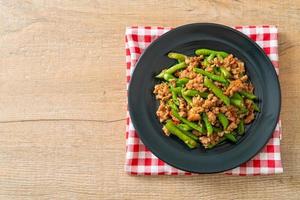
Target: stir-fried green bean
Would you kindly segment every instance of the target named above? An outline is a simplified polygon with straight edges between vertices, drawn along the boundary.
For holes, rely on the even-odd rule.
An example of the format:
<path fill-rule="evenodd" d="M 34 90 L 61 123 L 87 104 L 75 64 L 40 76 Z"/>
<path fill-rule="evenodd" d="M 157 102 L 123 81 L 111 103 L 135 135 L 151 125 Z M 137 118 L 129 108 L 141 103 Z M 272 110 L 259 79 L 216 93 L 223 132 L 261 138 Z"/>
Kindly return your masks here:
<path fill-rule="evenodd" d="M 176 104 L 171 100 L 170 99 L 167 103 L 168 106 L 173 110 L 178 111 L 179 110 Z"/>
<path fill-rule="evenodd" d="M 212 125 L 209 120 L 207 114 L 204 112 L 202 115 L 203 121 L 204 121 L 207 132 L 208 137 L 209 136 L 213 133 L 213 129 Z"/>
<path fill-rule="evenodd" d="M 193 130 L 191 127 L 185 124 L 182 123 L 177 125 L 179 129 L 180 127 L 180 129 L 185 131 L 189 131 Z"/>
<path fill-rule="evenodd" d="M 244 113 L 248 112 L 248 111 L 245 106 L 242 100 L 233 98 L 230 99 L 231 104 L 240 109 L 241 112 Z"/>
<path fill-rule="evenodd" d="M 243 97 L 238 93 L 234 93 L 232 96 L 232 98 L 237 99 L 243 102 Z"/>
<path fill-rule="evenodd" d="M 192 106 L 192 101 L 191 97 L 185 95 L 184 91 L 185 93 L 185 91 L 183 88 L 181 91 L 181 95 L 188 104 Z"/>
<path fill-rule="evenodd" d="M 223 67 L 220 67 L 220 71 L 223 77 L 226 78 L 230 78 L 231 76 L 230 72 Z"/>
<path fill-rule="evenodd" d="M 238 125 L 238 130 L 237 130 L 240 135 L 243 135 L 245 131 L 244 122 L 242 119 Z"/>
<path fill-rule="evenodd" d="M 250 100 L 252 104 L 254 110 L 258 112 L 260 112 L 260 109 L 256 103 L 252 100 Z"/>
<path fill-rule="evenodd" d="M 207 58 L 207 61 L 210 62 L 216 57 L 216 52 L 211 53 Z"/>
<path fill-rule="evenodd" d="M 244 91 L 240 91 L 240 94 L 244 96 L 249 99 L 253 99 L 251 100 L 257 99 L 257 95 L 256 97 L 254 94 Z"/>
<path fill-rule="evenodd" d="M 229 122 L 227 118 L 223 113 L 219 113 L 217 116 L 219 121 L 222 125 L 223 126 L 223 130 L 225 130 L 228 126 Z"/>
<path fill-rule="evenodd" d="M 190 132 L 183 129 L 182 128 L 182 127 L 177 125 L 175 126 L 183 132 L 181 133 L 183 133 L 193 139 L 197 141 L 200 139 L 197 137 L 197 136 Z"/>
<path fill-rule="evenodd" d="M 178 70 L 186 68 L 187 66 L 185 62 L 181 62 L 181 63 L 175 65 L 167 69 L 162 71 L 161 73 L 156 76 L 156 78 L 163 78 L 164 76 L 164 74 L 172 74 Z"/>
<path fill-rule="evenodd" d="M 172 134 L 176 136 L 181 140 L 190 148 L 194 148 L 198 146 L 197 142 L 195 140 L 190 137 L 186 135 L 181 131 L 176 126 L 171 120 L 167 120 L 167 123 L 165 125 L 166 129 Z"/>
<path fill-rule="evenodd" d="M 187 57 L 183 54 L 173 52 L 169 52 L 171 53 L 168 53 L 168 56 L 169 58 L 178 60 L 178 62 L 184 62 L 186 58 Z"/>
<path fill-rule="evenodd" d="M 226 139 L 227 139 L 232 142 L 236 143 L 237 141 L 237 139 L 233 133 L 228 133 L 224 135 Z"/>
<path fill-rule="evenodd" d="M 175 89 L 172 90 L 173 87 L 171 85 L 170 89 L 171 88 L 172 99 L 175 104 L 178 105 L 179 105 L 179 102 L 176 91 L 175 90 Z"/>
<path fill-rule="evenodd" d="M 170 87 L 171 92 L 175 92 L 177 95 L 181 94 L 181 90 L 184 88 L 180 87 L 172 87 L 174 86 Z"/>
<path fill-rule="evenodd" d="M 179 120 L 185 124 L 198 131 L 201 133 L 204 133 L 204 129 L 201 125 L 200 127 L 199 125 L 184 118 L 180 116 L 178 112 L 176 110 L 172 110 L 172 112 L 173 116 L 177 118 Z"/>
<path fill-rule="evenodd" d="M 247 75 L 243 72 L 238 72 L 240 77 L 233 77 L 230 71 L 234 72 L 234 64 L 230 63 L 226 66 L 228 53 L 223 51 L 218 51 L 204 48 L 195 50 L 196 57 L 189 57 L 183 54 L 175 52 L 170 52 L 166 55 L 171 59 L 177 60 L 178 63 L 160 72 L 156 77 L 161 79 L 164 83 L 156 85 L 153 91 L 155 95 L 156 99 L 160 101 L 160 105 L 156 113 L 159 119 L 164 125 L 163 132 L 176 136 L 187 145 L 191 149 L 197 147 L 198 143 L 202 143 L 204 147 L 209 149 L 228 141 L 237 143 L 239 137 L 245 134 L 245 120 L 249 114 L 255 111 L 260 112 L 260 109 L 256 101 L 259 98 L 249 90 L 245 89 L 229 95 L 226 93 L 235 85 L 228 86 L 236 80 L 243 80 L 240 88 L 249 88 L 253 85 L 249 82 L 241 79 L 242 76 Z M 237 123 L 237 127 L 232 130 L 232 123 Z M 213 99 L 207 99 L 210 93 Z M 235 120 L 230 115 L 236 115 Z M 237 107 L 233 110 L 230 105 Z M 202 75 L 204 79 L 202 82 Z"/>
<path fill-rule="evenodd" d="M 176 85 L 176 86 L 180 87 L 184 87 L 186 84 L 187 82 L 188 84 L 189 79 L 187 78 L 179 78 L 178 80 L 177 78 Z"/>
<path fill-rule="evenodd" d="M 218 133 L 222 131 L 222 129 L 218 127 L 213 126 L 213 131 L 214 133 Z"/>
<path fill-rule="evenodd" d="M 228 96 L 224 95 L 222 90 L 215 85 L 211 80 L 206 77 L 204 79 L 204 85 L 207 87 L 219 98 L 227 105 L 230 105 L 230 100 Z"/>
<path fill-rule="evenodd" d="M 165 73 L 163 76 L 163 78 L 167 81 L 175 80 L 178 79 L 171 74 Z"/>
<path fill-rule="evenodd" d="M 209 66 L 209 63 L 206 57 L 201 64 L 203 64 L 201 65 L 205 67 Z"/>
<path fill-rule="evenodd" d="M 196 68 L 194 68 L 193 71 L 197 73 L 199 73 L 205 76 L 206 76 L 211 79 L 215 81 L 216 81 L 226 84 L 227 82 L 227 81 L 224 77 L 213 74 L 202 69 Z"/>
<path fill-rule="evenodd" d="M 227 57 L 228 55 L 229 54 L 223 51 L 216 51 L 208 49 L 197 49 L 195 52 L 196 55 L 201 55 L 208 56 L 212 54 L 212 53 L 216 53 L 214 54 L 221 56 L 223 58 Z"/>
<path fill-rule="evenodd" d="M 187 96 L 192 96 L 193 97 L 198 95 L 203 98 L 207 98 L 208 94 L 207 92 L 201 92 L 197 90 L 191 89 L 192 90 L 188 90 L 184 91 L 184 95 Z"/>

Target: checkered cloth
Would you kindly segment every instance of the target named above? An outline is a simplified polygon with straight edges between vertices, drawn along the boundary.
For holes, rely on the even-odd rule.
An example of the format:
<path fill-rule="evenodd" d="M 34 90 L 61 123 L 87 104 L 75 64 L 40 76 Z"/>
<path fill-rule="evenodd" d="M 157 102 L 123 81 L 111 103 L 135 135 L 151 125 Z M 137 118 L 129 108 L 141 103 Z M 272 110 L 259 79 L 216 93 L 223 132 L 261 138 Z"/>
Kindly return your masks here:
<path fill-rule="evenodd" d="M 126 136 L 126 156 L 125 171 L 132 175 L 191 175 L 191 173 L 177 169 L 163 162 L 154 155 L 144 146 L 134 128 L 129 115 L 127 111 Z M 281 127 L 280 119 L 272 136 L 264 148 L 254 157 L 249 161 L 231 170 L 225 172 L 226 174 L 235 175 L 254 175 L 283 173 L 280 151 Z M 127 88 L 136 63 L 140 55 L 150 43 L 171 29 L 170 27 L 147 27 L 134 26 L 126 28 L 126 60 L 127 68 L 126 72 L 127 80 Z M 236 26 L 235 29 L 242 32 L 256 42 L 265 52 L 269 57 L 273 64 L 278 75 L 279 72 L 278 59 L 278 53 L 277 28 L 274 26 Z"/>

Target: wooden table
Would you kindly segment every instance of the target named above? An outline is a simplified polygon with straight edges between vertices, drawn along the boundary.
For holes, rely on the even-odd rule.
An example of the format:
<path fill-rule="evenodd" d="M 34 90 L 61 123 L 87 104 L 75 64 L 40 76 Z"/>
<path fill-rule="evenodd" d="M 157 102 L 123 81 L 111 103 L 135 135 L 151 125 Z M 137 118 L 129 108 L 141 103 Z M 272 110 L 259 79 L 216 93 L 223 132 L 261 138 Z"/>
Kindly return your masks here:
<path fill-rule="evenodd" d="M 148 1 L 58 1 L 34 1 L 0 0 L 0 199 L 165 199 L 300 199 L 300 111 L 299 107 L 300 89 L 300 68 L 299 64 L 300 40 L 300 0 L 276 1 L 245 1 L 241 0 L 231 1 Z M 125 112 L 126 108 L 124 38 L 125 27 L 132 25 L 148 25 L 177 26 L 194 22 L 215 22 L 228 25 L 273 24 L 279 26 L 280 78 L 283 99 L 281 115 L 283 127 L 282 154 L 284 169 L 284 174 L 272 176 L 244 177 L 236 177 L 224 175 L 204 175 L 189 177 L 180 176 L 134 177 L 124 174 L 125 138 Z"/>

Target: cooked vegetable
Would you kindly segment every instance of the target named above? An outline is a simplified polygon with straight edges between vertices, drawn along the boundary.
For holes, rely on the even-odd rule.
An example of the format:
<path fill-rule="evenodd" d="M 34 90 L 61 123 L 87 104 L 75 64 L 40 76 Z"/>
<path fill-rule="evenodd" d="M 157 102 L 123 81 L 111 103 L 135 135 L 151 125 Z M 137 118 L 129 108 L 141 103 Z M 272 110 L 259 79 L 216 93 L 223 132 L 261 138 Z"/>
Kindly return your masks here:
<path fill-rule="evenodd" d="M 242 119 L 238 125 L 238 132 L 240 135 L 244 134 L 245 130 L 244 123 Z"/>
<path fill-rule="evenodd" d="M 258 112 L 260 112 L 260 109 L 257 104 L 252 101 L 252 105 L 254 110 Z"/>
<path fill-rule="evenodd" d="M 208 56 L 212 54 L 212 53 L 216 53 L 214 54 L 221 56 L 223 58 L 227 57 L 228 55 L 229 54 L 223 51 L 216 51 L 208 49 L 197 49 L 195 52 L 196 55 L 201 55 Z"/>
<path fill-rule="evenodd" d="M 209 136 L 213 133 L 213 128 L 210 122 L 209 121 L 206 113 L 204 113 L 202 114 L 203 120 L 204 121 L 206 128 L 208 137 Z"/>
<path fill-rule="evenodd" d="M 245 133 L 245 124 L 251 123 L 255 118 L 255 112 L 261 111 L 256 102 L 258 99 L 251 91 L 255 89 L 247 78 L 243 62 L 237 58 L 225 52 L 207 49 L 199 49 L 194 52 L 199 56 L 187 56 L 179 53 L 171 52 L 168 55 L 169 58 L 177 60 L 179 63 L 164 70 L 156 76 L 160 82 L 154 86 L 154 93 L 159 103 L 156 113 L 159 120 L 163 125 L 163 131 L 167 136 L 171 134 L 176 136 L 191 148 L 195 148 L 199 142 L 206 148 L 212 148 L 223 143 L 228 142 L 237 143 L 238 139 Z"/>
<path fill-rule="evenodd" d="M 228 126 L 229 122 L 227 118 L 223 113 L 219 113 L 217 116 L 219 121 L 222 125 L 223 126 L 223 130 L 225 130 Z"/>
<path fill-rule="evenodd" d="M 225 95 L 224 95 L 222 90 L 215 85 L 214 84 L 211 80 L 206 77 L 204 79 L 204 85 L 207 87 L 218 97 L 227 105 L 230 105 L 230 101 L 229 97 L 228 97 Z"/>
<path fill-rule="evenodd" d="M 187 82 L 188 84 L 189 79 L 187 78 L 179 78 L 181 79 L 177 79 L 176 84 L 176 86 L 180 87 L 184 87 Z"/>
<path fill-rule="evenodd" d="M 165 126 L 168 131 L 172 134 L 176 136 L 181 140 L 190 148 L 196 148 L 198 146 L 197 142 L 188 136 L 183 133 L 183 132 L 179 130 L 171 120 L 167 120 L 167 122 Z"/>
<path fill-rule="evenodd" d="M 187 131 L 189 131 L 193 130 L 191 127 L 185 124 L 179 124 L 176 126 L 182 130 Z"/>
<path fill-rule="evenodd" d="M 243 97 L 238 93 L 234 93 L 232 96 L 232 98 L 237 99 L 242 102 L 243 102 Z"/>
<path fill-rule="evenodd" d="M 234 134 L 230 133 L 226 133 L 228 134 L 225 134 L 226 139 L 227 139 L 232 142 L 236 143 L 237 141 L 237 140 Z"/>
<path fill-rule="evenodd" d="M 178 111 L 178 108 L 176 104 L 171 100 L 170 99 L 167 103 L 168 106 L 172 109 L 176 111 Z"/>
<path fill-rule="evenodd" d="M 231 76 L 230 72 L 223 67 L 218 68 L 220 69 L 221 73 L 222 74 L 224 78 L 230 78 Z"/>
<path fill-rule="evenodd" d="M 177 79 L 171 74 L 167 73 L 166 72 L 163 76 L 163 77 L 166 81 L 175 80 Z"/>
<path fill-rule="evenodd" d="M 171 92 L 175 92 L 177 95 L 180 94 L 181 94 L 181 90 L 184 88 L 180 87 L 176 87 L 170 86 L 170 88 Z"/>
<path fill-rule="evenodd" d="M 210 62 L 213 60 L 216 55 L 216 52 L 212 52 L 207 58 L 207 61 Z"/>
<path fill-rule="evenodd" d="M 196 68 L 192 69 L 195 71 L 193 72 L 199 73 L 205 76 L 206 76 L 211 79 L 222 83 L 226 84 L 227 82 L 225 78 L 221 76 L 215 75 L 202 69 Z"/>
<path fill-rule="evenodd" d="M 187 66 L 185 62 L 181 62 L 181 63 L 175 65 L 167 69 L 162 71 L 159 75 L 156 76 L 156 78 L 163 78 L 165 74 L 172 74 L 178 70 L 186 68 Z"/>
<path fill-rule="evenodd" d="M 235 106 L 240 109 L 240 110 L 242 113 L 246 113 L 248 111 L 245 106 L 242 100 L 234 98 L 231 98 L 230 100 L 231 104 Z"/>
<path fill-rule="evenodd" d="M 184 118 L 180 116 L 178 112 L 174 110 L 172 110 L 172 113 L 174 116 L 175 117 L 179 120 L 183 122 L 185 124 L 198 131 L 201 133 L 204 133 L 204 130 L 202 126 L 197 125 L 197 124 L 187 120 L 187 119 Z"/>
<path fill-rule="evenodd" d="M 183 89 L 182 88 L 181 93 L 182 96 L 189 105 L 192 105 L 192 99 L 188 96 L 185 95 L 185 90 Z"/>
<path fill-rule="evenodd" d="M 168 56 L 169 58 L 178 60 L 178 62 L 184 62 L 186 58 L 187 57 L 183 54 L 173 52 L 169 52 L 171 53 L 168 53 Z"/>
<path fill-rule="evenodd" d="M 242 91 L 239 93 L 249 99 L 253 99 L 251 100 L 256 99 L 258 98 L 253 94 L 245 91 L 244 91 Z"/>
<path fill-rule="evenodd" d="M 183 133 L 196 141 L 198 141 L 198 137 L 190 132 L 183 129 L 182 128 L 182 127 L 177 125 L 176 127 L 182 131 Z"/>
<path fill-rule="evenodd" d="M 173 87 L 171 86 L 172 99 L 175 104 L 178 105 L 179 105 L 179 102 L 176 91 L 175 90 L 175 89 L 172 90 Z"/>
<path fill-rule="evenodd" d="M 192 90 L 188 90 L 184 91 L 184 95 L 187 96 L 193 96 L 191 97 L 196 96 L 198 95 L 203 98 L 207 98 L 208 94 L 207 92 L 201 92 L 197 90 L 193 90 L 192 88 Z"/>

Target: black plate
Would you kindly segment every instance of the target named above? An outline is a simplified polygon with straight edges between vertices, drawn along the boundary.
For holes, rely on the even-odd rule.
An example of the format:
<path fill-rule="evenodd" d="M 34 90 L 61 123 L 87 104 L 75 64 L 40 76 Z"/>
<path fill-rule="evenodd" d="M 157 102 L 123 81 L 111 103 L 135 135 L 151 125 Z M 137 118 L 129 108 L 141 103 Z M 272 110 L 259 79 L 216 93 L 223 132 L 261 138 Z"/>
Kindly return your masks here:
<path fill-rule="evenodd" d="M 133 123 L 142 141 L 158 158 L 175 167 L 183 170 L 198 173 L 211 173 L 224 171 L 236 167 L 252 158 L 266 143 L 271 136 L 275 128 L 279 116 L 281 101 L 280 88 L 278 79 L 272 63 L 259 46 L 243 34 L 229 27 L 221 25 L 208 23 L 198 23 L 185 25 L 172 30 L 163 35 L 156 40 L 147 48 L 139 59 L 130 82 L 128 99 L 130 115 Z M 154 86 L 157 82 L 154 77 L 164 68 L 172 66 L 175 62 L 166 56 L 168 52 L 172 51 L 179 52 L 189 55 L 194 55 L 194 51 L 199 48 L 207 48 L 229 52 L 240 59 L 245 62 L 247 73 L 255 87 L 255 93 L 260 100 L 259 105 L 261 109 L 261 113 L 257 114 L 256 119 L 246 129 L 246 134 L 241 138 L 237 144 L 226 144 L 210 150 L 206 150 L 202 147 L 192 150 L 188 149 L 182 142 L 173 137 L 166 137 L 161 130 L 162 126 L 156 116 L 157 105 L 158 105 L 152 92 Z"/>

